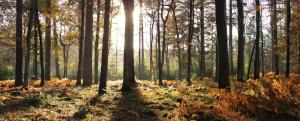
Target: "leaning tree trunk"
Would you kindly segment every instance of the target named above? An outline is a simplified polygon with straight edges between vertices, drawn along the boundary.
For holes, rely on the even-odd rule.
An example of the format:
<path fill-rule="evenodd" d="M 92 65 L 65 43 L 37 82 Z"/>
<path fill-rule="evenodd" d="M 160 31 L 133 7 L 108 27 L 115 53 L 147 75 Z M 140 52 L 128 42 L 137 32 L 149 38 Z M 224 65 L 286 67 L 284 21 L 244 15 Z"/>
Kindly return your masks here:
<path fill-rule="evenodd" d="M 46 25 L 47 23 L 46 28 L 46 33 L 45 37 L 46 35 L 45 42 L 45 80 L 50 80 L 51 64 L 51 0 L 46 0 L 47 8 Z"/>
<path fill-rule="evenodd" d="M 17 0 L 16 3 L 16 14 L 17 12 L 16 19 L 16 54 L 15 71 L 15 86 L 21 86 L 23 83 L 22 77 L 23 65 L 23 54 L 22 35 L 22 21 L 23 5 L 23 1 L 21 0 Z"/>
<path fill-rule="evenodd" d="M 123 80 L 122 91 L 129 91 L 131 90 L 131 86 L 136 83 L 135 80 L 134 64 L 134 60 L 133 55 L 134 57 L 133 42 L 133 32 L 134 28 L 133 19 L 134 1 L 135 0 L 123 0 L 123 2 L 125 13 L 125 35 L 124 60 L 124 67 Z"/>
<path fill-rule="evenodd" d="M 78 39 L 79 43 L 79 57 L 78 61 L 77 74 L 77 79 L 76 84 L 77 86 L 81 85 L 82 73 L 83 68 L 82 65 L 83 57 L 83 53 L 84 45 L 83 47 L 84 41 L 84 32 L 85 16 L 85 0 L 81 0 L 81 3 L 79 3 L 79 9 L 81 9 L 81 16 L 79 17 L 80 25 L 78 29 L 78 30 L 80 34 Z"/>
<path fill-rule="evenodd" d="M 28 23 L 28 27 L 26 41 L 26 50 L 25 61 L 24 76 L 23 87 L 25 87 L 25 89 L 28 89 L 28 75 L 30 59 L 31 41 L 31 35 L 33 23 L 33 19 L 34 13 L 35 7 L 34 9 L 35 5 L 34 5 L 36 1 L 37 0 L 31 0 L 31 5 L 29 17 Z"/>
<path fill-rule="evenodd" d="M 105 5 L 104 22 L 104 27 L 102 47 L 102 53 L 101 70 L 100 81 L 99 86 L 98 95 L 105 93 L 106 88 L 107 76 L 108 66 L 108 62 L 109 40 L 109 28 L 110 19 L 109 21 L 110 15 L 110 0 L 105 0 Z"/>
<path fill-rule="evenodd" d="M 260 9 L 261 9 L 260 4 L 260 0 L 255 0 L 256 4 L 256 32 L 255 47 L 255 56 L 254 71 L 254 79 L 258 79 L 260 75 L 260 54 L 259 50 L 260 48 L 259 44 L 260 36 L 260 26 L 261 28 L 260 23 L 261 23 L 260 20 L 261 22 Z"/>
<path fill-rule="evenodd" d="M 218 48 L 218 55 L 219 59 L 222 59 L 222 61 L 219 61 L 218 68 L 219 68 L 219 72 L 218 79 L 219 83 L 218 87 L 221 88 L 226 88 L 230 86 L 229 83 L 229 69 L 228 54 L 227 43 L 227 39 L 226 16 L 226 1 L 224 0 L 217 0 L 215 1 L 216 11 L 216 18 L 217 30 Z"/>
<path fill-rule="evenodd" d="M 93 39 L 93 0 L 87 0 L 86 15 L 86 21 L 85 25 L 86 29 L 85 34 L 84 49 L 83 62 L 83 86 L 87 87 L 91 86 L 92 82 L 92 49 L 93 43 L 92 45 Z"/>

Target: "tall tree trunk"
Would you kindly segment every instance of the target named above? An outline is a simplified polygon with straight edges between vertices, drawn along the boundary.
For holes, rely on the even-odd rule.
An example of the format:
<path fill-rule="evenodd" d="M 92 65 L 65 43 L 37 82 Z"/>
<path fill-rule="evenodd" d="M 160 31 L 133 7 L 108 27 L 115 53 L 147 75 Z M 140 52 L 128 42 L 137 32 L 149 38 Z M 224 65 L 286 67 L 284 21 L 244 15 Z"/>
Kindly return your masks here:
<path fill-rule="evenodd" d="M 153 39 L 154 41 L 153 32 L 155 19 L 154 21 L 155 17 L 153 16 L 155 15 L 151 16 L 150 31 L 150 75 L 149 73 L 150 77 L 150 80 L 153 80 L 153 70 L 154 72 L 153 63 Z"/>
<path fill-rule="evenodd" d="M 100 34 L 99 36 L 100 32 L 100 14 L 101 4 L 101 0 L 97 0 L 97 12 L 96 27 L 96 38 L 95 43 L 94 54 L 95 52 L 94 57 L 94 84 L 98 84 L 99 80 L 99 74 L 98 76 L 99 72 L 98 66 L 99 64 L 99 44 Z"/>
<path fill-rule="evenodd" d="M 291 15 L 291 9 L 290 0 L 287 0 L 286 3 L 287 10 L 286 11 L 286 35 L 287 48 L 286 52 L 287 50 L 286 54 L 287 52 L 286 57 L 286 72 L 285 76 L 288 77 L 289 77 L 290 69 L 290 31 Z"/>
<path fill-rule="evenodd" d="M 279 75 L 279 57 L 278 46 L 277 31 L 277 0 L 274 0 L 273 7 L 273 21 L 272 25 L 274 26 L 272 28 L 273 32 L 272 30 L 273 36 L 273 41 L 274 43 L 273 42 L 274 50 L 273 48 L 274 53 L 273 51 L 274 58 L 275 74 L 275 75 Z"/>
<path fill-rule="evenodd" d="M 53 43 L 55 55 L 55 66 L 56 74 L 56 78 L 61 78 L 60 71 L 59 58 L 59 54 L 58 50 L 59 52 L 58 40 L 57 25 L 57 21 L 58 20 L 54 19 L 53 28 L 53 35 L 54 39 Z"/>
<path fill-rule="evenodd" d="M 25 61 L 24 76 L 23 87 L 26 89 L 28 89 L 28 78 L 30 58 L 31 52 L 30 53 L 31 47 L 31 35 L 32 31 L 33 21 L 34 12 L 35 8 L 34 9 L 35 5 L 34 5 L 36 1 L 37 0 L 31 0 L 31 5 L 29 17 L 28 23 L 28 27 L 26 41 L 26 50 Z"/>
<path fill-rule="evenodd" d="M 178 24 L 176 14 L 176 4 L 174 0 L 172 0 L 173 6 L 173 15 L 174 23 L 176 34 L 176 43 L 177 49 L 178 53 L 177 51 L 178 65 L 178 80 L 180 80 L 181 82 L 182 78 L 182 66 L 181 62 L 182 64 L 181 56 L 181 52 L 179 33 Z"/>
<path fill-rule="evenodd" d="M 202 79 L 205 75 L 205 42 L 204 33 L 205 35 L 204 30 L 204 7 L 203 3 L 204 4 L 203 2 L 201 6 L 200 8 L 201 14 L 200 18 L 201 17 L 200 19 L 201 35 L 200 35 L 201 37 L 200 48 L 201 46 L 200 51 L 200 78 Z"/>
<path fill-rule="evenodd" d="M 232 0 L 229 0 L 229 56 L 230 62 L 229 60 L 230 64 L 229 62 L 230 68 L 230 73 L 232 76 L 234 72 L 233 63 L 233 39 L 232 35 L 233 37 L 232 32 L 233 27 L 232 23 L 233 19 L 232 14 Z"/>
<path fill-rule="evenodd" d="M 85 0 L 81 0 L 81 2 L 79 4 L 79 9 L 81 9 L 81 16 L 79 18 L 80 24 L 78 30 L 80 34 L 78 39 L 79 43 L 79 57 L 78 61 L 77 74 L 77 79 L 76 84 L 77 86 L 81 85 L 82 73 L 83 68 L 82 64 L 83 58 L 84 40 L 84 35 L 85 25 L 84 27 L 85 21 Z"/>
<path fill-rule="evenodd" d="M 92 45 L 93 39 L 93 0 L 87 0 L 86 15 L 86 21 L 85 25 L 86 29 L 85 34 L 84 49 L 83 62 L 83 86 L 87 86 L 85 87 L 91 86 L 92 82 L 92 49 L 93 43 Z"/>
<path fill-rule="evenodd" d="M 140 45 L 139 50 L 139 75 L 140 79 L 144 79 L 144 39 L 143 24 L 143 15 L 142 10 L 143 4 L 143 0 L 139 0 L 140 9 L 139 24 L 139 47 Z"/>
<path fill-rule="evenodd" d="M 221 88 L 225 88 L 229 87 L 229 69 L 228 54 L 227 43 L 227 39 L 226 16 L 226 1 L 224 0 L 217 0 L 215 1 L 216 11 L 216 15 L 217 33 L 218 43 L 219 59 L 222 59 L 222 61 L 219 61 L 218 68 L 219 68 L 219 72 L 218 79 L 219 83 L 218 87 Z"/>
<path fill-rule="evenodd" d="M 101 67 L 101 71 L 99 87 L 98 93 L 99 95 L 105 93 L 106 87 L 107 78 L 108 66 L 108 62 L 109 40 L 109 33 L 110 13 L 110 0 L 105 0 L 105 5 L 104 22 L 104 30 L 103 37 L 102 56 Z"/>
<path fill-rule="evenodd" d="M 263 31 L 262 20 L 260 22 L 260 27 L 261 27 L 260 31 L 261 35 L 261 65 L 262 75 L 264 78 L 265 74 L 265 69 L 264 54 L 264 45 L 265 47 L 264 42 L 264 35 Z M 262 19 L 262 14 L 263 16 L 262 11 L 261 9 L 260 13 L 261 11 L 261 17 Z"/>
<path fill-rule="evenodd" d="M 38 34 L 36 26 L 34 29 L 34 55 L 33 70 L 33 79 L 38 80 Z"/>
<path fill-rule="evenodd" d="M 51 64 L 51 0 L 46 0 L 47 8 L 46 25 L 45 46 L 45 80 L 49 81 L 50 80 Z"/>
<path fill-rule="evenodd" d="M 160 35 L 161 37 L 160 33 L 161 35 L 160 28 L 160 1 L 157 1 L 157 55 L 158 53 L 157 58 L 158 73 L 159 85 L 161 86 L 163 85 L 162 78 L 162 68 L 161 57 L 162 59 L 161 54 L 161 48 Z"/>
<path fill-rule="evenodd" d="M 260 27 L 261 19 L 260 13 L 261 15 L 260 11 L 261 9 L 260 4 L 260 0 L 255 0 L 256 6 L 256 32 L 255 47 L 255 56 L 254 71 L 254 79 L 258 79 L 260 75 L 260 51 L 259 53 L 260 45 L 259 47 L 260 34 L 261 30 L 260 32 L 261 25 Z"/>
<path fill-rule="evenodd" d="M 188 52 L 187 54 L 188 58 L 187 73 L 187 85 L 191 85 L 191 67 L 192 61 L 191 63 L 192 59 L 191 58 L 192 54 L 191 56 L 192 52 L 191 54 L 192 48 L 193 33 L 194 19 L 194 0 L 190 0 L 189 5 L 189 10 L 190 8 L 189 15 L 189 23 L 188 42 L 187 44 L 188 48 Z"/>
<path fill-rule="evenodd" d="M 133 34 L 134 30 L 133 17 L 134 4 L 134 0 L 123 0 L 123 2 L 125 13 L 125 35 L 124 60 L 124 69 L 123 80 L 122 91 L 129 91 L 131 90 L 131 86 L 136 83 L 135 80 L 134 64 L 134 60 L 133 55 L 134 57 L 133 42 Z"/>
<path fill-rule="evenodd" d="M 16 54 L 15 71 L 15 86 L 21 86 L 23 83 L 22 76 L 24 75 L 22 74 L 23 68 L 23 49 L 22 32 L 22 23 L 23 5 L 23 1 L 21 0 L 17 0 L 16 3 L 16 14 L 17 12 L 16 19 Z"/>
<path fill-rule="evenodd" d="M 41 73 L 40 78 L 41 82 L 39 86 L 42 87 L 45 85 L 45 80 L 44 65 L 44 61 L 43 48 L 43 44 L 42 35 L 41 26 L 39 18 L 39 14 L 38 11 L 39 13 L 38 5 L 37 1 L 34 2 L 35 6 L 35 13 L 34 11 L 35 15 L 35 27 L 37 28 L 40 45 L 39 50 L 40 48 L 40 71 L 41 71 L 40 75 Z"/>

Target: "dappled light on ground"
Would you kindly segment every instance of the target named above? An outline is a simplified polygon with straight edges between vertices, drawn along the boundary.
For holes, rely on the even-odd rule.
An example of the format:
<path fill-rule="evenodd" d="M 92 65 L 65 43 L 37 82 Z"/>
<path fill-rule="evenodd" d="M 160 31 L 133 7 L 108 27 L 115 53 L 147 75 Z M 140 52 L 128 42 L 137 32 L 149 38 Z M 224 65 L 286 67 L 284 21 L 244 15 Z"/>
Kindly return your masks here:
<path fill-rule="evenodd" d="M 1 89 L 0 92 L 0 120 L 100 120 L 115 121 L 124 120 L 128 121 L 143 120 L 149 121 L 156 120 L 288 120 L 300 120 L 300 86 L 299 75 L 295 74 L 291 75 L 290 79 L 281 78 L 275 79 L 271 73 L 268 76 L 259 80 L 250 80 L 245 83 L 241 83 L 233 80 L 231 84 L 231 91 L 227 90 L 220 90 L 216 88 L 216 82 L 208 78 L 198 81 L 194 80 L 192 87 L 187 87 L 185 83 L 174 80 L 165 80 L 165 86 L 161 87 L 150 81 L 138 81 L 138 86 L 131 92 L 123 93 L 119 91 L 123 81 L 108 81 L 107 94 L 97 96 L 97 92 L 98 86 L 93 86 L 89 88 L 75 87 L 75 81 L 54 79 L 50 81 L 46 82 L 46 87 L 38 88 L 38 81 L 30 81 L 31 87 L 27 90 L 13 87 L 13 81 L 4 81 L 0 82 Z"/>

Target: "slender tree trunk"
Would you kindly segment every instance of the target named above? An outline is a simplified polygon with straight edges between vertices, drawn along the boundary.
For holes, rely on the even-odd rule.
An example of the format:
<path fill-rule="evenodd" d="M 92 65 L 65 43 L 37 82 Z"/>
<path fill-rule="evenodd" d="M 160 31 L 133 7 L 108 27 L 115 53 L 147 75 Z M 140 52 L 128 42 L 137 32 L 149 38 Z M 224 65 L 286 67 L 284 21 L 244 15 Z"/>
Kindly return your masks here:
<path fill-rule="evenodd" d="M 232 35 L 233 37 L 232 32 L 233 27 L 232 23 L 233 19 L 232 14 L 232 0 L 229 0 L 229 56 L 230 62 L 229 60 L 230 64 L 229 62 L 230 68 L 230 73 L 232 76 L 234 72 L 233 63 L 233 39 Z"/>
<path fill-rule="evenodd" d="M 158 53 L 157 58 L 158 73 L 159 85 L 161 86 L 163 85 L 162 78 L 162 69 L 161 54 L 161 48 L 160 35 L 161 37 L 160 33 L 161 35 L 160 28 L 160 1 L 157 1 L 157 7 L 158 5 L 157 12 L 157 55 Z"/>
<path fill-rule="evenodd" d="M 79 57 L 78 61 L 77 74 L 77 79 L 76 84 L 77 86 L 81 85 L 82 73 L 83 68 L 82 64 L 83 58 L 84 40 L 84 36 L 85 28 L 84 23 L 85 25 L 85 0 L 81 0 L 81 3 L 79 3 L 79 9 L 81 9 L 81 17 L 79 17 L 80 25 L 78 29 L 78 30 L 80 34 L 78 39 L 79 43 Z"/>
<path fill-rule="evenodd" d="M 143 15 L 142 10 L 143 4 L 143 0 L 139 0 L 140 9 L 139 24 L 139 47 L 140 45 L 139 50 L 139 75 L 140 79 L 144 79 L 144 39 L 143 24 Z"/>
<path fill-rule="evenodd" d="M 110 13 L 110 0 L 105 0 L 105 5 L 104 22 L 104 26 L 103 41 L 102 52 L 101 71 L 99 87 L 98 95 L 100 95 L 106 92 L 105 90 L 106 90 L 107 75 L 108 69 L 108 62 L 109 40 L 109 33 Z"/>
<path fill-rule="evenodd" d="M 218 47 L 219 55 L 219 59 L 222 59 L 222 61 L 219 61 L 218 67 L 219 69 L 219 74 L 218 79 L 219 83 L 218 87 L 221 88 L 227 88 L 230 86 L 229 83 L 229 70 L 228 53 L 227 44 L 227 40 L 226 17 L 226 1 L 224 0 L 217 0 L 215 1 L 216 11 L 216 17 L 217 29 Z"/>
<path fill-rule="evenodd" d="M 204 33 L 205 35 L 204 30 L 204 7 L 203 3 L 204 4 L 203 2 L 201 6 L 200 8 L 201 14 L 200 23 L 201 31 L 200 29 L 201 33 L 201 35 L 200 35 L 201 37 L 200 48 L 201 46 L 200 51 L 200 78 L 202 79 L 205 75 L 205 42 Z"/>
<path fill-rule="evenodd" d="M 169 48 L 167 44 L 166 49 L 166 59 L 165 57 L 166 61 L 166 68 L 167 70 L 166 75 L 166 79 L 169 80 L 170 74 L 170 67 L 169 54 Z"/>
<path fill-rule="evenodd" d="M 39 37 L 40 47 L 39 46 L 40 52 L 40 68 L 41 72 L 40 75 L 41 73 L 40 78 L 41 78 L 40 81 L 41 79 L 40 87 L 43 87 L 45 84 L 45 80 L 44 65 L 44 59 L 43 48 L 43 44 L 42 35 L 41 26 L 39 18 L 39 12 L 38 14 L 39 8 L 38 10 L 38 5 L 37 0 L 35 3 L 34 1 L 35 7 L 34 6 L 35 10 L 35 25 L 37 28 Z"/>
<path fill-rule="evenodd" d="M 194 0 L 190 0 L 189 5 L 190 12 L 189 13 L 189 25 L 188 42 L 187 44 L 188 48 L 188 52 L 187 54 L 188 58 L 187 73 L 187 85 L 191 85 L 191 67 L 192 63 L 191 61 L 193 60 L 191 58 L 192 54 L 191 56 L 192 48 L 193 33 L 194 19 Z"/>
<path fill-rule="evenodd" d="M 174 23 L 176 34 L 176 43 L 177 49 L 178 53 L 177 51 L 178 65 L 178 80 L 180 80 L 181 82 L 182 78 L 182 63 L 181 56 L 181 52 L 179 33 L 178 24 L 176 14 L 176 2 L 175 4 L 174 0 L 172 0 L 173 6 L 173 15 Z"/>
<path fill-rule="evenodd" d="M 260 76 L 260 51 L 259 53 L 260 45 L 259 47 L 260 33 L 261 31 L 260 30 L 261 26 L 260 25 L 261 21 L 260 23 L 261 18 L 260 13 L 261 15 L 260 11 L 261 7 L 260 6 L 260 0 L 255 0 L 256 2 L 256 32 L 255 47 L 255 56 L 254 71 L 254 79 L 258 79 Z"/>
<path fill-rule="evenodd" d="M 286 3 L 286 9 L 287 7 L 286 14 L 287 18 L 286 19 L 286 36 L 287 48 L 286 52 L 287 50 L 286 54 L 287 52 L 286 57 L 286 72 L 285 76 L 288 78 L 289 77 L 290 69 L 290 31 L 291 15 L 291 9 L 290 0 L 287 0 Z"/>
<path fill-rule="evenodd" d="M 155 18 L 153 16 L 155 15 L 151 16 L 150 31 L 150 80 L 153 80 L 153 69 L 154 71 L 153 66 L 153 39 L 154 41 L 153 36 L 154 21 Z"/>
<path fill-rule="evenodd" d="M 23 68 L 23 49 L 22 32 L 22 27 L 23 22 L 22 18 L 23 10 L 23 1 L 21 0 L 17 0 L 16 3 L 16 14 L 17 12 L 16 19 L 16 54 L 15 71 L 15 86 L 21 86 L 23 83 L 22 76 L 24 75 L 22 74 Z"/>
<path fill-rule="evenodd" d="M 36 26 L 34 29 L 34 55 L 33 70 L 33 79 L 38 80 L 38 34 Z"/>
<path fill-rule="evenodd" d="M 93 43 L 92 45 L 93 37 L 93 0 L 87 0 L 86 15 L 86 21 L 85 25 L 86 29 L 85 34 L 84 49 L 83 62 L 83 86 L 90 87 L 92 83 L 92 49 Z"/>
<path fill-rule="evenodd" d="M 45 37 L 46 35 L 45 42 L 45 80 L 49 81 L 50 80 L 51 64 L 51 0 L 46 0 L 47 8 L 46 25 L 46 33 Z"/>
<path fill-rule="evenodd" d="M 29 17 L 28 23 L 28 27 L 26 41 L 26 48 L 25 63 L 24 76 L 23 87 L 26 89 L 28 89 L 28 78 L 30 58 L 31 52 L 30 53 L 31 47 L 31 35 L 33 23 L 33 19 L 35 7 L 35 5 L 34 5 L 36 1 L 35 0 L 31 0 L 31 5 Z"/>
<path fill-rule="evenodd" d="M 136 83 L 135 80 L 134 64 L 134 60 L 133 55 L 134 57 L 133 42 L 133 33 L 134 29 L 133 18 L 134 4 L 134 0 L 123 0 L 123 2 L 125 13 L 125 35 L 124 60 L 124 69 L 123 80 L 122 91 L 129 91 L 131 90 L 131 86 Z"/>
<path fill-rule="evenodd" d="M 97 0 L 97 13 L 96 28 L 96 37 L 95 44 L 94 53 L 95 51 L 94 58 L 94 84 L 98 84 L 99 80 L 99 71 L 98 67 L 99 63 L 99 43 L 100 35 L 99 37 L 100 31 L 100 14 L 101 4 L 101 0 Z"/>
<path fill-rule="evenodd" d="M 264 54 L 264 45 L 265 47 L 264 42 L 264 35 L 263 31 L 262 20 L 260 22 L 261 30 L 260 28 L 261 38 L 261 66 L 262 74 L 263 78 L 265 74 L 265 69 Z M 262 10 L 260 11 L 261 13 L 261 18 L 263 14 L 262 15 Z"/>

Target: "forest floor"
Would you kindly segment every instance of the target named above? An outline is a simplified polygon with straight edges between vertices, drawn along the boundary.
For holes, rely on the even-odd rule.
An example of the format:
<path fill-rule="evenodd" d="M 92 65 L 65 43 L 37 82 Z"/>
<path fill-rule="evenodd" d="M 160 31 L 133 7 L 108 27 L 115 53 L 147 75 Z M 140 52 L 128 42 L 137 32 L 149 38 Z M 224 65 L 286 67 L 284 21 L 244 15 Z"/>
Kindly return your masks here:
<path fill-rule="evenodd" d="M 46 82 L 46 86 L 42 88 L 38 88 L 39 81 L 30 81 L 30 85 L 33 85 L 29 90 L 13 87 L 13 81 L 0 81 L 0 120 L 88 120 L 86 121 L 95 120 L 104 121 L 108 120 L 113 121 L 143 121 L 166 120 L 176 120 L 181 121 L 190 120 L 213 121 L 221 121 L 225 120 L 242 121 L 262 120 L 279 121 L 283 120 L 292 121 L 300 121 L 300 77 L 296 74 L 292 74 L 290 79 L 280 78 L 275 79 L 274 74 L 270 73 L 264 78 L 256 81 L 251 79 L 247 83 L 243 83 L 232 81 L 230 90 L 218 90 L 216 82 L 209 78 L 205 78 L 199 81 L 193 81 L 193 85 L 187 86 L 182 82 L 171 80 L 165 80 L 165 86 L 161 87 L 154 82 L 150 81 L 138 81 L 138 85 L 132 92 L 124 93 L 120 92 L 122 81 L 108 81 L 107 94 L 101 96 L 97 96 L 98 86 L 94 85 L 88 88 L 79 87 L 75 87 L 75 81 L 69 80 L 60 80 L 56 79 Z"/>

